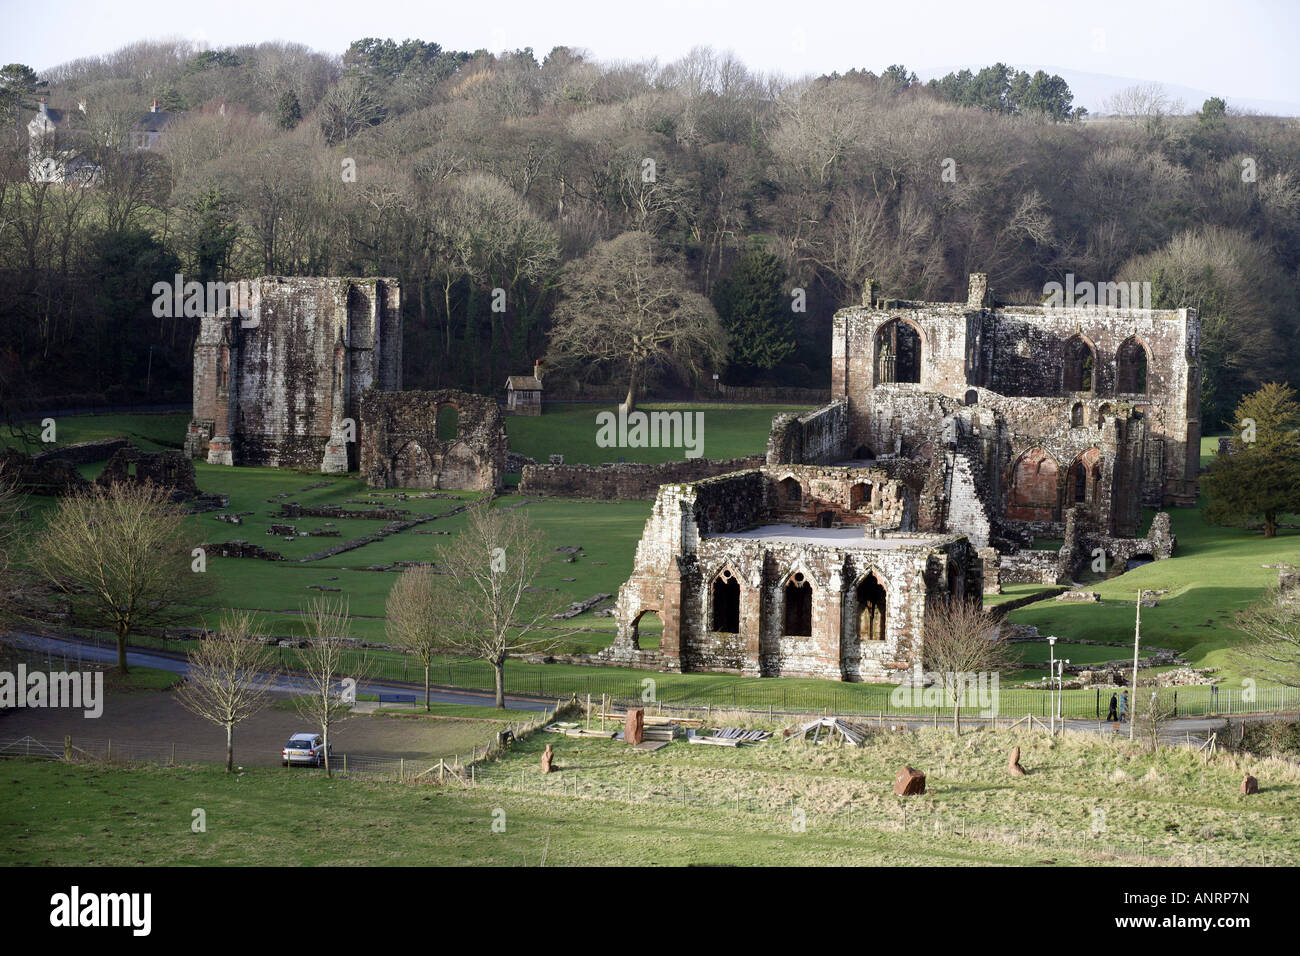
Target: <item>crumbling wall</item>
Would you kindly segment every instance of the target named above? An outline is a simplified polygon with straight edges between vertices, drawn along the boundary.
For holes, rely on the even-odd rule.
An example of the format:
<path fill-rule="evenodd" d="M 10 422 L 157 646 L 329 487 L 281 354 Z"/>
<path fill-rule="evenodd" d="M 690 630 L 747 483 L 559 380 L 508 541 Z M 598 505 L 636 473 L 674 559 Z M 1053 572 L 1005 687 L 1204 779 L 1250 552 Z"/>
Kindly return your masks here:
<path fill-rule="evenodd" d="M 196 481 L 193 461 L 180 451 L 147 452 L 133 446 L 117 450 L 96 480 L 96 484 L 102 487 L 109 487 L 115 484 L 151 483 L 156 486 L 172 490 L 173 499 L 180 500 L 191 498 L 200 494 Z"/>
<path fill-rule="evenodd" d="M 0 454 L 0 477 L 15 484 L 21 493 L 47 496 L 56 496 L 69 494 L 88 488 L 89 484 L 71 462 L 57 458 L 33 457 L 12 448 L 6 448 Z"/>
<path fill-rule="evenodd" d="M 837 399 L 822 408 L 797 416 L 792 413 L 780 414 L 774 419 L 768 442 L 766 458 L 768 464 L 798 463 L 803 464 L 825 464 L 843 460 L 848 457 L 848 402 L 843 399 Z"/>
<path fill-rule="evenodd" d="M 729 473 L 757 468 L 765 460 L 760 456 L 722 460 L 694 458 L 657 464 L 633 463 L 608 463 L 598 466 L 576 464 L 548 465 L 532 463 L 523 466 L 519 493 L 529 495 L 586 498 L 609 500 L 653 500 L 662 484 L 692 482 Z"/>
<path fill-rule="evenodd" d="M 371 390 L 361 399 L 360 471 L 371 488 L 425 488 L 494 491 L 503 488 L 508 446 L 503 416 L 496 400 L 455 390 L 388 392 Z M 440 432 L 439 415 L 445 416 Z M 454 408 L 454 427 L 449 420 Z"/>
<path fill-rule="evenodd" d="M 356 429 L 361 395 L 370 387 L 390 392 L 401 387 L 401 306 L 399 281 L 389 278 L 267 277 L 249 280 L 247 301 L 202 318 L 194 355 L 194 410 L 186 441 L 186 453 L 216 464 L 246 464 L 341 472 L 357 467 Z"/>

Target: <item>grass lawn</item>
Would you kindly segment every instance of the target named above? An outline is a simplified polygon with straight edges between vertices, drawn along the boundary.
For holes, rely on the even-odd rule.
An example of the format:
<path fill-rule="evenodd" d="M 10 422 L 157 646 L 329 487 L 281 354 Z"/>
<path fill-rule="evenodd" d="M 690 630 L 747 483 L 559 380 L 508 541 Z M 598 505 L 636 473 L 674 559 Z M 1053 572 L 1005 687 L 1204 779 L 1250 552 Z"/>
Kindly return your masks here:
<path fill-rule="evenodd" d="M 1221 755 L 1208 762 L 1181 747 L 1148 755 L 1132 744 L 1072 735 L 1054 741 L 1040 734 L 922 732 L 873 734 L 864 748 L 772 742 L 736 750 L 675 744 L 653 754 L 635 752 L 616 741 L 577 740 L 541 733 L 518 743 L 502 761 L 480 767 L 473 787 L 406 784 L 357 776 L 326 779 L 321 772 L 260 770 L 228 775 L 213 767 L 106 767 L 13 759 L 0 764 L 0 865 L 538 865 L 544 852 L 547 865 L 935 865 L 1040 864 L 1113 866 L 1138 864 L 1293 865 L 1300 861 L 1300 833 L 1293 824 L 1300 770 L 1286 762 Z M 927 773 L 927 794 L 906 799 L 893 796 L 889 784 L 903 761 Z M 1029 776 L 1015 780 L 1005 775 L 1006 751 L 1019 743 Z M 552 743 L 559 771 L 545 777 L 537 770 L 540 750 Z M 1260 794 L 1242 798 L 1236 787 L 1247 769 L 1261 781 Z M 207 832 L 190 832 L 195 806 L 206 810 Z"/>
<path fill-rule="evenodd" d="M 623 460 L 636 462 L 657 463 L 683 459 L 682 448 L 603 448 L 597 445 L 597 415 L 602 412 L 617 414 L 617 404 L 581 403 L 547 404 L 545 415 L 532 417 L 508 415 L 506 421 L 511 449 L 544 463 L 551 454 L 564 454 L 566 464 L 598 464 Z M 773 417 L 781 412 L 809 412 L 809 406 L 661 403 L 638 405 L 640 411 L 702 412 L 703 434 L 702 457 L 725 459 L 764 453 Z"/>

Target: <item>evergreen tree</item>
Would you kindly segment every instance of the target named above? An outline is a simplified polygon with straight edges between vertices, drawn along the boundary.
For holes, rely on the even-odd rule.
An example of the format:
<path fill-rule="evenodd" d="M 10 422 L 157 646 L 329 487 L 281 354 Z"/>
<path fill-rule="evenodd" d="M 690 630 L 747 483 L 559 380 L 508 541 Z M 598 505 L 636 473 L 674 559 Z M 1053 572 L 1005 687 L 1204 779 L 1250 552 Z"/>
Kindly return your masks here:
<path fill-rule="evenodd" d="M 789 299 L 784 290 L 786 277 L 780 260 L 756 243 L 750 245 L 728 279 L 716 286 L 713 302 L 732 343 L 729 364 L 732 373 L 748 381 L 757 371 L 773 369 L 794 352 L 794 317 Z"/>
<path fill-rule="evenodd" d="M 302 118 L 302 113 L 300 103 L 295 90 L 290 89 L 281 95 L 277 109 L 277 125 L 284 130 L 290 130 L 296 127 Z"/>
<path fill-rule="evenodd" d="M 1293 389 L 1284 384 L 1270 383 L 1243 399 L 1237 407 L 1230 453 L 1216 457 L 1202 483 L 1210 499 L 1205 517 L 1213 523 L 1224 525 L 1242 524 L 1249 520 L 1263 518 L 1265 538 L 1276 537 L 1278 515 L 1300 512 L 1300 404 Z"/>

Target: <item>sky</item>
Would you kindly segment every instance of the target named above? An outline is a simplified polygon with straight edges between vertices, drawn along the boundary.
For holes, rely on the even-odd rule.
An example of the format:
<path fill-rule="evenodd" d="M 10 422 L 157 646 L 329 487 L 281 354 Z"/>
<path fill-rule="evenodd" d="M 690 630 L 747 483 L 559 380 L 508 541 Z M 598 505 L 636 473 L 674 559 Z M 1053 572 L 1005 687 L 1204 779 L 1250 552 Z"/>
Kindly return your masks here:
<path fill-rule="evenodd" d="M 104 54 L 137 40 L 179 36 L 217 46 L 285 39 L 340 54 L 352 40 L 365 36 L 425 39 L 452 49 L 499 51 L 531 46 L 539 58 L 556 45 L 584 48 L 600 61 L 657 59 L 665 64 L 700 44 L 733 52 L 752 69 L 794 77 L 860 68 L 879 72 L 891 63 L 902 63 L 925 78 L 951 69 L 1000 62 L 1067 73 L 1149 81 L 1225 96 L 1229 102 L 1292 104 L 1300 113 L 1300 71 L 1293 48 L 1300 37 L 1300 3 L 1295 0 L 1100 0 L 1059 3 L 1024 0 L 888 0 L 795 0 L 476 0 L 460 3 L 387 0 L 314 0 L 310 2 L 153 0 L 65 0 L 53 6 L 22 0 L 0 0 L 0 63 L 21 62 L 40 70 L 80 57 Z"/>

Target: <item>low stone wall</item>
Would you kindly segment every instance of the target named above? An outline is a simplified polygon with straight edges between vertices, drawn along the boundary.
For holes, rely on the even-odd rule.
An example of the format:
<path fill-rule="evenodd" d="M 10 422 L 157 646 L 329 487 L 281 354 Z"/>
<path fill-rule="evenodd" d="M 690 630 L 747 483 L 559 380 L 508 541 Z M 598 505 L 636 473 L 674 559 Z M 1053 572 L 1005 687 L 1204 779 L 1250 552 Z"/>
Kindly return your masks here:
<path fill-rule="evenodd" d="M 1000 580 L 1002 584 L 1012 583 L 1059 584 L 1066 573 L 1061 565 L 1061 553 L 1056 550 L 1023 550 L 1016 553 L 1002 556 L 1000 564 Z"/>
<path fill-rule="evenodd" d="M 519 494 L 609 500 L 654 500 L 661 485 L 686 483 L 759 467 L 763 461 L 762 457 L 720 460 L 699 458 L 656 464 L 632 463 L 605 464 L 600 466 L 578 465 L 524 465 L 519 486 Z"/>
<path fill-rule="evenodd" d="M 77 466 L 107 460 L 120 450 L 134 447 L 130 441 L 122 436 L 79 443 L 52 449 L 34 456 L 33 461 L 38 465 L 53 461 L 63 461 Z"/>

